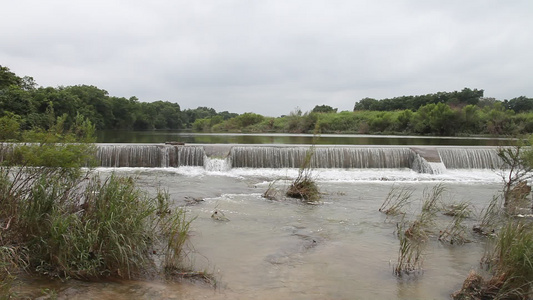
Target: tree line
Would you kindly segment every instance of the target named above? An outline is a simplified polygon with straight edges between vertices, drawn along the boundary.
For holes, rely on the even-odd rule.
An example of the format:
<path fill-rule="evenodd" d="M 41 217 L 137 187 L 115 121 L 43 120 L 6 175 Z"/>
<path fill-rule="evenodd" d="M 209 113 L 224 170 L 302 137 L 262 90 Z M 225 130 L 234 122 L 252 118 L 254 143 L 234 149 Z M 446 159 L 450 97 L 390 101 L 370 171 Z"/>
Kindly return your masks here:
<path fill-rule="evenodd" d="M 193 124 L 193 128 L 198 131 L 206 131 L 221 132 L 230 131 L 253 132 L 327 133 L 391 134 L 404 134 L 450 136 L 483 135 L 512 135 L 529 134 L 533 132 L 533 99 L 523 96 L 503 101 L 499 101 L 493 98 L 483 97 L 483 90 L 465 88 L 461 91 L 443 92 L 419 96 L 405 96 L 378 100 L 369 98 L 365 98 L 355 104 L 353 111 L 345 111 L 337 112 L 337 109 L 327 105 L 317 105 L 311 112 L 306 112 L 296 109 L 288 115 L 277 118 L 271 118 L 251 113 L 246 113 L 225 121 L 220 119 L 214 118 L 197 119 Z"/>
<path fill-rule="evenodd" d="M 65 123 L 68 127 L 74 123 L 78 114 L 88 119 L 99 130 L 140 130 L 189 129 L 206 132 L 256 132 L 319 133 L 406 134 L 451 136 L 456 135 L 511 135 L 533 133 L 533 98 L 522 96 L 502 101 L 486 97 L 483 90 L 465 88 L 461 91 L 439 92 L 432 94 L 379 99 L 365 98 L 355 103 L 353 111 L 340 111 L 328 105 L 316 105 L 312 111 L 304 112 L 297 108 L 287 115 L 275 118 L 249 112 L 238 115 L 227 111 L 219 112 L 212 108 L 204 107 L 182 110 L 179 104 L 166 101 L 142 102 L 134 96 L 129 98 L 109 96 L 108 92 L 95 86 L 85 85 L 50 87 L 38 87 L 31 76 L 20 77 L 6 67 L 0 66 L 0 117 L 11 115 L 18 116 L 22 129 L 47 128 L 52 116 L 66 116 Z"/>
<path fill-rule="evenodd" d="M 191 128 L 196 119 L 218 116 L 224 120 L 238 115 L 227 112 L 216 112 L 213 108 L 201 107 L 194 109 L 181 110 L 180 105 L 169 101 L 141 102 L 137 97 L 119 97 L 109 96 L 107 91 L 91 85 L 84 85 L 49 87 L 38 87 L 33 78 L 28 76 L 21 77 L 17 75 L 8 68 L 0 65 L 0 117 L 10 114 L 18 115 L 21 119 L 21 125 L 23 129 L 40 128 L 47 128 L 50 122 L 49 117 L 51 111 L 57 116 L 67 115 L 65 123 L 68 127 L 73 124 L 77 115 L 82 115 L 93 123 L 97 130 L 112 129 L 136 130 L 173 129 Z"/>

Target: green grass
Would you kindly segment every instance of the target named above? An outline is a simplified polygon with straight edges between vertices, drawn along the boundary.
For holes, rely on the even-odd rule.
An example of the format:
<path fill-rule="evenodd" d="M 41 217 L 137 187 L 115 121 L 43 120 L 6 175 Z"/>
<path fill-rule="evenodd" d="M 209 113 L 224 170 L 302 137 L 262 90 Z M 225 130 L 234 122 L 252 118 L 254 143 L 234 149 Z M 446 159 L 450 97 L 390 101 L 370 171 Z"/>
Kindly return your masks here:
<path fill-rule="evenodd" d="M 450 216 L 453 218 L 445 229 L 440 231 L 439 236 L 439 241 L 448 243 L 453 244 L 463 244 L 471 241 L 468 237 L 469 232 L 463 222 L 472 215 L 472 211 L 469 203 L 465 202 L 458 202 L 445 207 L 444 215 Z"/>
<path fill-rule="evenodd" d="M 17 273 L 23 271 L 61 278 L 93 279 L 109 277 L 138 278 L 155 274 L 163 275 L 166 268 L 179 268 L 184 255 L 184 249 L 191 221 L 182 209 L 171 207 L 169 194 L 161 190 L 151 196 L 139 189 L 133 178 L 113 175 L 103 178 L 91 169 L 95 156 L 94 137 L 94 127 L 80 116 L 76 117 L 75 126 L 69 129 L 64 128 L 66 116 L 62 116 L 47 130 L 38 129 L 21 132 L 18 136 L 30 143 L 0 144 L 0 294 L 11 295 L 11 287 Z"/>
<path fill-rule="evenodd" d="M 379 211 L 388 215 L 395 216 L 400 214 L 404 214 L 403 208 L 407 205 L 411 203 L 411 198 L 413 193 L 413 189 L 407 188 L 400 188 L 393 186 L 389 192 L 385 200 L 379 209 Z"/>
<path fill-rule="evenodd" d="M 289 197 L 301 199 L 309 203 L 318 201 L 320 198 L 320 192 L 316 183 L 313 177 L 311 163 L 312 158 L 314 155 L 314 146 L 312 146 L 307 152 L 302 162 L 299 170 L 298 175 L 288 188 L 285 194 Z"/>
<path fill-rule="evenodd" d="M 399 277 L 406 275 L 416 275 L 422 271 L 423 262 L 426 246 L 431 234 L 435 231 L 436 224 L 435 220 L 439 211 L 439 205 L 445 189 L 443 185 L 439 184 L 430 189 L 425 189 L 423 192 L 422 204 L 420 213 L 412 220 L 406 220 L 406 215 L 402 213 L 402 219 L 397 225 L 397 233 L 400 244 L 398 254 L 397 262 L 394 268 L 394 274 Z M 401 203 L 405 206 L 412 194 L 409 190 L 403 189 L 398 193 L 391 192 L 386 198 L 393 199 L 400 199 L 395 201 L 390 201 L 386 200 L 386 203 Z M 395 207 L 403 207 L 397 205 Z"/>
<path fill-rule="evenodd" d="M 525 295 L 532 295 L 533 289 L 533 226 L 530 221 L 516 220 L 509 220 L 501 229 L 497 236 L 495 249 L 490 257 L 492 273 L 493 271 L 492 284 L 499 285 L 499 294 L 511 296 L 522 297 Z"/>
<path fill-rule="evenodd" d="M 137 188 L 132 178 L 113 175 L 103 179 L 96 175 L 92 175 L 82 180 L 71 180 L 55 177 L 53 173 L 46 172 L 30 179 L 21 175 L 19 181 L 13 181 L 10 186 L 11 196 L 5 199 L 11 207 L 10 211 L 16 212 L 0 246 L 13 249 L 14 245 L 23 245 L 27 252 L 27 260 L 22 259 L 22 253 L 14 252 L 26 263 L 18 265 L 28 270 L 51 276 L 87 279 L 111 276 L 130 278 L 140 276 L 148 272 L 159 272 L 154 267 L 153 248 L 164 242 L 168 245 L 160 252 L 165 256 L 164 265 L 170 264 L 174 267 L 178 267 L 190 223 L 182 209 L 171 210 L 168 202 L 169 196 L 160 192 L 154 197 L 150 197 Z M 9 220 L 8 215 L 2 215 L 1 220 Z"/>
<path fill-rule="evenodd" d="M 394 274 L 399 277 L 416 274 L 422 271 L 423 257 L 425 246 L 425 240 L 418 236 L 413 236 L 413 228 L 418 226 L 416 222 L 410 223 L 402 221 L 398 226 L 398 236 L 400 244 L 398 252 L 398 257 L 396 265 L 394 267 Z M 417 234 L 422 233 L 417 230 Z"/>

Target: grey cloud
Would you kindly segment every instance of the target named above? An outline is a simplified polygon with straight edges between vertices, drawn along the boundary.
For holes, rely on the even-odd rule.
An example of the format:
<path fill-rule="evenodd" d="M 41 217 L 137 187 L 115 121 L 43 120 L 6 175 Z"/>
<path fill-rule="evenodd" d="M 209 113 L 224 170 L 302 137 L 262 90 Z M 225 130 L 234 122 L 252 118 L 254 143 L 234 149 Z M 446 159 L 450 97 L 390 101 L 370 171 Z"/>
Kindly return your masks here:
<path fill-rule="evenodd" d="M 533 60 L 529 53 L 533 43 L 530 1 L 454 1 L 439 2 L 415 0 L 391 1 L 246 1 L 242 0 L 196 1 L 43 1 L 20 0 L 4 4 L 5 18 L 0 19 L 1 32 L 0 61 L 18 74 L 32 76 L 42 85 L 94 84 L 116 96 L 137 96 L 143 101 L 165 100 L 178 102 L 184 108 L 207 106 L 241 113 L 247 111 L 270 115 L 286 114 L 298 106 L 305 110 L 312 109 L 315 105 L 328 104 L 343 110 L 352 109 L 355 101 L 365 97 L 377 98 L 455 90 L 465 87 L 486 89 L 486 95 L 501 99 L 533 94 L 531 88 Z"/>

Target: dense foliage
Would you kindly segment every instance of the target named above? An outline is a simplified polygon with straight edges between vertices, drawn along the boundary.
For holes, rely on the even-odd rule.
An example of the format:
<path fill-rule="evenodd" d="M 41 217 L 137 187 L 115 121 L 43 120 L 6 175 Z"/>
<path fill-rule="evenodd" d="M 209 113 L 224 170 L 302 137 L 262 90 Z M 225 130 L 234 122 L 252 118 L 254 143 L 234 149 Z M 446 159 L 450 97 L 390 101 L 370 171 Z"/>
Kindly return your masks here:
<path fill-rule="evenodd" d="M 108 92 L 95 86 L 85 85 L 50 87 L 37 87 L 32 77 L 19 77 L 8 68 L 0 65 L 0 117 L 4 116 L 9 113 L 19 115 L 22 129 L 39 128 L 47 128 L 49 121 L 47 117 L 47 110 L 52 109 L 58 117 L 67 114 L 65 123 L 68 127 L 73 124 L 75 117 L 79 114 L 90 120 L 98 130 L 109 129 L 142 130 L 167 129 L 177 129 L 190 128 L 197 119 L 219 116 L 223 121 L 237 115 L 226 112 L 217 113 L 213 108 L 199 107 L 195 109 L 181 110 L 179 104 L 166 101 L 157 101 L 149 103 L 141 102 L 135 97 L 128 98 L 109 96 Z"/>
<path fill-rule="evenodd" d="M 21 130 L 20 117 L 11 114 L 0 117 L 0 189 L 0 299 L 11 299 L 14 282 L 21 271 L 63 278 L 93 279 L 111 276 L 129 278 L 160 274 L 165 277 L 181 266 L 182 248 L 186 240 L 190 221 L 186 219 L 184 211 L 171 207 L 169 194 L 159 190 L 153 198 L 137 187 L 133 178 L 114 176 L 104 177 L 87 167 L 95 157 L 96 149 L 93 143 L 94 126 L 79 114 L 75 117 L 71 126 L 65 125 L 68 115 L 61 116 L 47 124 L 48 129 L 36 128 L 29 130 Z M 51 117 L 54 113 L 49 109 L 45 116 Z"/>
<path fill-rule="evenodd" d="M 21 129 L 46 128 L 50 122 L 51 110 L 56 117 L 68 114 L 64 122 L 68 126 L 73 124 L 77 115 L 81 115 L 91 121 L 97 130 L 109 129 L 138 130 L 173 129 L 192 129 L 196 131 L 215 132 L 232 132 L 349 133 L 438 135 L 442 136 L 459 135 L 515 135 L 533 132 L 533 99 L 522 96 L 502 101 L 485 97 L 483 90 L 465 88 L 461 91 L 445 92 L 415 96 L 409 96 L 381 99 L 364 98 L 356 103 L 353 111 L 340 111 L 328 105 L 316 105 L 311 112 L 303 112 L 298 108 L 286 115 L 275 118 L 248 112 L 240 115 L 226 111 L 218 112 L 212 108 L 204 107 L 181 110 L 179 104 L 166 101 L 141 102 L 135 97 L 126 98 L 109 96 L 106 91 L 93 86 L 83 85 L 63 87 L 37 87 L 32 77 L 19 77 L 7 68 L 0 66 L 0 117 L 13 114 L 19 118 Z"/>
<path fill-rule="evenodd" d="M 461 91 L 447 92 L 440 92 L 435 94 L 431 94 L 415 96 L 405 96 L 378 100 L 371 98 L 365 98 L 356 103 L 353 110 L 365 110 L 384 111 L 403 110 L 407 109 L 412 110 L 416 110 L 423 106 L 430 104 L 444 103 L 452 105 L 477 105 L 485 92 L 481 90 L 465 88 Z"/>

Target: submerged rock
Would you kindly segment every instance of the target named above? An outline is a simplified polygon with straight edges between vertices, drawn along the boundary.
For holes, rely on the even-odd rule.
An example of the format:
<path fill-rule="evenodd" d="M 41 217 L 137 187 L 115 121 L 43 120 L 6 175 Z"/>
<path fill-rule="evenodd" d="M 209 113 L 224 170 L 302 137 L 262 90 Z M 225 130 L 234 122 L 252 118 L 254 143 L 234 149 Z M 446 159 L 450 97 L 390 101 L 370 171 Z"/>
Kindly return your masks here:
<path fill-rule="evenodd" d="M 218 221 L 226 222 L 230 221 L 221 211 L 215 210 L 211 216 L 212 219 Z"/>
<path fill-rule="evenodd" d="M 299 230 L 294 230 L 292 236 L 299 238 L 293 243 L 291 243 L 285 246 L 274 254 L 271 254 L 265 257 L 265 261 L 266 261 L 272 264 L 289 264 L 293 260 L 306 253 L 318 245 L 323 239 L 317 236 L 313 236 L 308 234 L 299 232 Z"/>
<path fill-rule="evenodd" d="M 186 205 L 190 206 L 191 205 L 195 205 L 205 201 L 203 198 L 198 198 L 186 196 L 185 199 Z"/>

